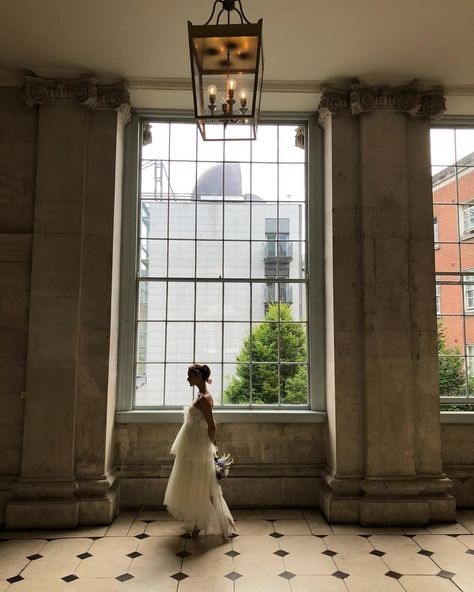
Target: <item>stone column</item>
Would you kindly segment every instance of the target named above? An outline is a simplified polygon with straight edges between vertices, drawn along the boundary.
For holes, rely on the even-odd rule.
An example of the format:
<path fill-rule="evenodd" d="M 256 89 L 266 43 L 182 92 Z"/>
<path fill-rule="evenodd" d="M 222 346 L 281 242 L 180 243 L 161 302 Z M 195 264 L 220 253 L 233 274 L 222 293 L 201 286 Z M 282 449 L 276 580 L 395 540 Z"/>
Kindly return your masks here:
<path fill-rule="evenodd" d="M 369 524 L 425 524 L 429 522 L 454 519 L 454 499 L 448 493 L 452 483 L 442 474 L 437 366 L 437 329 L 435 309 L 434 258 L 429 140 L 430 119 L 444 112 L 444 98 L 439 91 L 420 91 L 414 87 L 371 87 L 353 84 L 350 89 L 324 89 L 320 106 L 320 120 L 325 130 L 326 186 L 326 235 L 328 423 L 327 467 L 320 499 L 321 506 L 329 521 Z"/>
<path fill-rule="evenodd" d="M 110 458 L 115 392 L 118 280 L 118 250 L 120 231 L 122 130 L 129 110 L 127 93 L 123 85 L 99 86 L 94 79 L 68 80 L 46 80 L 28 77 L 26 81 L 25 100 L 31 106 L 39 105 L 38 152 L 33 247 L 22 470 L 15 497 L 6 507 L 6 528 L 55 528 L 74 527 L 80 524 L 109 523 L 116 510 L 116 496 Z"/>

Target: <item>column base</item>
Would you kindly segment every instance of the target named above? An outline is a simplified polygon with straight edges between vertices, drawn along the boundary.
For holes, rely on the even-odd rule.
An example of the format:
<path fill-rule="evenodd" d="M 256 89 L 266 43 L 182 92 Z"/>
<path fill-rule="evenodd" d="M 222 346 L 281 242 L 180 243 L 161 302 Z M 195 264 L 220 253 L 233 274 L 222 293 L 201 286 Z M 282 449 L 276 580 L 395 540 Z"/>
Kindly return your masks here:
<path fill-rule="evenodd" d="M 397 480 L 387 479 L 361 480 L 332 476 L 326 473 L 324 477 L 325 481 L 320 491 L 320 508 L 329 523 L 358 523 L 365 526 L 420 526 L 435 522 L 454 522 L 456 518 L 456 501 L 447 491 L 453 484 L 443 475 L 432 478 L 401 479 Z"/>

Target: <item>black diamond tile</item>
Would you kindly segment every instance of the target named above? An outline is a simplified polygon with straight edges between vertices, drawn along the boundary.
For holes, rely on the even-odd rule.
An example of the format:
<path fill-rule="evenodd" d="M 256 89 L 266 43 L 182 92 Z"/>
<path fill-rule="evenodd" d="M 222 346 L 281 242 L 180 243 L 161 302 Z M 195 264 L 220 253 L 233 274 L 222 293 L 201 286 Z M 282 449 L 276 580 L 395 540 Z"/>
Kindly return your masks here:
<path fill-rule="evenodd" d="M 369 534 L 359 534 L 361 535 L 357 535 L 363 538 L 367 538 L 367 539 L 371 537 L 373 535 Z"/>
<path fill-rule="evenodd" d="M 186 539 L 190 539 L 191 537 L 191 533 L 186 532 L 181 535 L 180 534 L 180 538 Z"/>
<path fill-rule="evenodd" d="M 321 553 L 327 556 L 332 557 L 336 555 L 337 555 L 337 553 L 331 550 L 326 550 Z"/>
<path fill-rule="evenodd" d="M 25 557 L 29 560 L 32 561 L 42 558 L 43 556 L 39 554 L 36 554 Z"/>
<path fill-rule="evenodd" d="M 93 536 L 91 537 L 87 537 L 95 541 L 104 538 L 104 537 L 97 536 Z"/>
<path fill-rule="evenodd" d="M 80 554 L 76 556 L 78 558 L 82 560 L 92 557 L 92 554 L 86 552 L 81 554 Z"/>
<path fill-rule="evenodd" d="M 276 521 L 276 519 L 264 519 L 267 521 L 272 523 Z"/>
<path fill-rule="evenodd" d="M 403 575 L 399 573 L 391 570 L 385 573 L 386 576 L 399 580 L 402 576 Z"/>
<path fill-rule="evenodd" d="M 233 558 L 239 555 L 240 555 L 240 553 L 236 551 L 232 550 L 227 552 L 226 551 L 225 555 L 230 557 Z"/>
<path fill-rule="evenodd" d="M 134 577 L 136 577 L 129 573 L 124 573 L 126 574 L 121 574 L 121 575 L 116 577 L 115 579 L 120 580 L 118 581 L 124 582 L 134 578 Z"/>
<path fill-rule="evenodd" d="M 274 552 L 274 554 L 278 556 L 283 557 L 289 554 L 287 551 L 283 550 L 279 550 Z"/>
<path fill-rule="evenodd" d="M 231 533 L 229 536 L 230 540 L 231 539 L 235 538 L 239 536 L 237 533 Z"/>
<path fill-rule="evenodd" d="M 453 578 L 456 574 L 448 571 L 442 570 L 436 575 L 437 575 L 444 578 L 449 579 Z"/>
<path fill-rule="evenodd" d="M 11 584 L 21 581 L 24 579 L 22 576 L 18 575 L 7 579 L 6 581 L 7 581 Z"/>
<path fill-rule="evenodd" d="M 467 554 L 474 555 L 474 550 L 472 549 L 468 549 L 466 552 Z"/>
<path fill-rule="evenodd" d="M 431 557 L 434 553 L 430 551 L 423 549 L 419 551 L 418 550 L 418 554 L 429 557 Z"/>
<path fill-rule="evenodd" d="M 448 534 L 448 536 L 455 538 L 460 536 L 460 534 Z"/>
<path fill-rule="evenodd" d="M 321 538 L 322 539 L 328 536 L 329 535 L 324 534 L 322 535 L 312 535 L 318 538 Z"/>
<path fill-rule="evenodd" d="M 77 577 L 79 576 L 73 575 L 75 574 L 71 574 L 69 575 L 61 578 L 66 582 L 69 583 L 79 578 Z"/>
<path fill-rule="evenodd" d="M 233 581 L 237 580 L 238 579 L 243 576 L 240 573 L 233 571 L 225 575 L 225 577 Z"/>
<path fill-rule="evenodd" d="M 181 558 L 185 558 L 193 554 L 185 550 L 182 550 L 182 551 L 175 553 L 175 555 Z"/>
<path fill-rule="evenodd" d="M 281 573 L 280 572 L 279 576 L 285 579 L 290 580 L 296 576 L 297 575 L 293 573 L 288 571 L 285 571 Z"/>
<path fill-rule="evenodd" d="M 151 523 L 156 522 L 156 520 L 140 520 L 143 522 L 148 524 Z"/>
<path fill-rule="evenodd" d="M 350 574 L 348 574 L 339 570 L 335 572 L 331 575 L 339 579 L 345 579 L 345 578 L 349 577 Z"/>
<path fill-rule="evenodd" d="M 381 557 L 385 555 L 385 552 L 383 552 L 379 550 L 374 550 L 370 552 L 370 554 L 376 556 Z"/>
<path fill-rule="evenodd" d="M 179 582 L 180 581 L 185 579 L 190 576 L 182 572 L 178 572 L 170 576 L 171 577 Z"/>
<path fill-rule="evenodd" d="M 413 539 L 416 535 L 414 534 L 403 534 L 404 537 L 411 538 Z"/>
<path fill-rule="evenodd" d="M 142 554 L 136 551 L 134 552 L 130 552 L 132 553 L 127 554 L 128 557 L 134 559 L 138 557 L 142 556 Z"/>
<path fill-rule="evenodd" d="M 150 535 L 143 533 L 140 534 L 135 536 L 135 538 L 142 540 L 148 538 L 149 538 Z"/>
<path fill-rule="evenodd" d="M 285 535 L 281 535 L 283 534 L 276 532 L 274 532 L 269 535 L 270 536 L 276 538 L 280 538 L 284 536 Z"/>

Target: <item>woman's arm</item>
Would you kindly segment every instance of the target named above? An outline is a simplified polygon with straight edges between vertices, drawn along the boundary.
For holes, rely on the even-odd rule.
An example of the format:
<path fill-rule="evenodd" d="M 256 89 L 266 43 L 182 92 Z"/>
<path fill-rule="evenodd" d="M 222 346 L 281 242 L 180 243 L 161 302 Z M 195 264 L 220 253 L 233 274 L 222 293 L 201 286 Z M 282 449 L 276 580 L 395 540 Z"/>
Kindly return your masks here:
<path fill-rule="evenodd" d="M 200 409 L 203 413 L 208 424 L 208 431 L 209 437 L 213 443 L 215 442 L 216 432 L 216 425 L 213 417 L 212 406 L 210 396 L 202 396 L 199 401 L 198 405 Z"/>

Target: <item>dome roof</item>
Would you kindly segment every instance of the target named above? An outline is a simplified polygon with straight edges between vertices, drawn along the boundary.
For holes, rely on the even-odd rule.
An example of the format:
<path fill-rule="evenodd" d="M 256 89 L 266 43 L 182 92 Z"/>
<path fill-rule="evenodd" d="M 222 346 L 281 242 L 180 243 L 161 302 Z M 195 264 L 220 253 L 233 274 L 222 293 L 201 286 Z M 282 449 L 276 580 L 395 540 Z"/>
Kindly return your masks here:
<path fill-rule="evenodd" d="M 222 188 L 223 164 L 216 164 L 205 171 L 199 176 L 196 186 L 193 192 L 198 200 L 208 197 L 217 196 L 222 197 Z M 225 189 L 224 194 L 231 198 L 242 198 L 248 202 L 251 198 L 250 194 L 242 195 L 242 176 L 240 163 L 225 163 L 224 168 L 224 179 Z M 260 200 L 258 196 L 253 196 L 253 199 Z"/>

